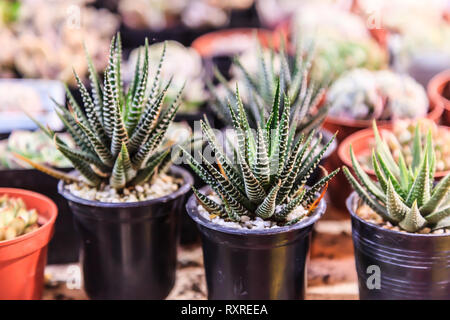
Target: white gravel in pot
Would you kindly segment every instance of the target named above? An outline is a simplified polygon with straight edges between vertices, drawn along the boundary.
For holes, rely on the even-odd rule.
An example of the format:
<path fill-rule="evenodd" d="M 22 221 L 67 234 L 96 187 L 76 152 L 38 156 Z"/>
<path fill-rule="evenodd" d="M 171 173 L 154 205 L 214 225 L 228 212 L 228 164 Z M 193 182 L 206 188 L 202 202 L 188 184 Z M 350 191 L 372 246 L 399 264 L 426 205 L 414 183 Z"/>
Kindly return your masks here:
<path fill-rule="evenodd" d="M 76 196 L 87 200 L 111 203 L 136 202 L 154 199 L 162 197 L 177 191 L 183 181 L 182 179 L 173 177 L 165 174 L 161 174 L 155 178 L 150 182 L 134 187 L 125 188 L 122 192 L 119 192 L 107 184 L 102 184 L 99 188 L 89 186 L 83 183 L 74 183 L 65 185 L 65 189 Z"/>
<path fill-rule="evenodd" d="M 386 221 L 372 209 L 368 205 L 364 204 L 360 204 L 356 210 L 356 214 L 361 218 L 368 222 L 382 227 L 389 230 L 397 231 L 405 233 L 409 233 L 398 226 L 394 226 L 388 221 Z M 428 227 L 426 227 L 414 233 L 419 234 L 450 234 L 450 228 L 444 228 L 433 230 Z"/>
<path fill-rule="evenodd" d="M 197 208 L 200 215 L 207 220 L 219 225 L 232 228 L 239 229 L 253 229 L 258 230 L 279 228 L 280 226 L 276 221 L 264 220 L 259 217 L 252 218 L 248 216 L 241 216 L 239 222 L 230 221 L 216 215 L 212 215 L 207 211 L 199 203 Z M 290 221 L 297 218 L 302 216 L 306 217 L 307 211 L 300 205 L 292 212 L 288 215 L 287 220 Z M 209 194 L 208 197 L 218 203 L 221 203 L 221 199 L 215 194 Z M 282 210 L 283 206 L 277 206 L 276 211 Z"/>

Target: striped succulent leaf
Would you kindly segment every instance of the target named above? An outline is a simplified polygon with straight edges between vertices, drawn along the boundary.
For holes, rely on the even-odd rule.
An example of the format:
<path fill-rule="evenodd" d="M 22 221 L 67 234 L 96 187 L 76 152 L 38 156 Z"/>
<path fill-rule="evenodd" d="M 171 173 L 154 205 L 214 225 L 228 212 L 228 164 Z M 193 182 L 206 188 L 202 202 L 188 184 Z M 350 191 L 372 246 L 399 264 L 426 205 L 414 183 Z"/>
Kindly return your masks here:
<path fill-rule="evenodd" d="M 348 168 L 344 167 L 343 171 L 354 189 L 362 200 L 386 220 L 408 232 L 416 232 L 425 227 L 436 229 L 450 227 L 450 174 L 448 174 L 437 184 L 434 179 L 435 165 L 435 157 L 431 132 L 427 134 L 425 147 L 422 144 L 423 138 L 416 127 L 413 151 L 413 159 L 410 166 L 405 165 L 404 155 L 400 155 L 399 160 L 395 161 L 385 141 L 383 141 L 374 122 L 374 129 L 376 140 L 376 145 L 373 151 L 372 163 L 377 178 L 376 182 L 371 180 L 361 167 L 356 158 L 351 147 L 350 150 L 353 169 L 357 178 L 352 175 Z"/>
<path fill-rule="evenodd" d="M 285 99 L 284 93 L 280 92 L 279 97 L 273 100 L 271 111 L 265 122 L 252 128 L 249 123 L 247 117 L 243 111 L 238 90 L 236 90 L 237 99 L 235 108 L 230 109 L 233 119 L 233 130 L 237 138 L 234 144 L 230 144 L 231 152 L 224 152 L 225 146 L 220 144 L 211 127 L 207 122 L 201 121 L 201 127 L 204 135 L 214 154 L 213 159 L 207 159 L 200 155 L 197 161 L 187 150 L 182 149 L 185 158 L 196 174 L 209 185 L 222 202 L 219 203 L 194 190 L 199 203 L 210 213 L 232 220 L 239 220 L 243 215 L 276 221 L 280 224 L 289 224 L 288 215 L 299 206 L 303 204 L 307 209 L 317 198 L 317 194 L 326 186 L 329 181 L 339 170 L 333 172 L 322 179 L 310 189 L 306 188 L 305 184 L 311 173 L 318 165 L 319 161 L 329 144 L 317 151 L 320 141 L 313 142 L 314 133 L 310 134 L 305 144 L 305 138 L 292 139 L 288 133 L 291 114 L 288 103 L 281 108 L 279 102 Z M 294 190 L 305 189 L 301 197 Z M 276 162 L 273 171 L 269 164 L 274 162 Z M 234 159 L 230 158 L 231 153 L 235 155 Z"/>
<path fill-rule="evenodd" d="M 104 73 L 102 86 L 91 59 L 87 53 L 89 76 L 93 92 L 89 92 L 75 72 L 75 75 L 83 102 L 83 108 L 78 104 L 67 89 L 69 109 L 57 104 L 57 114 L 78 146 L 76 150 L 71 149 L 50 130 L 45 131 L 54 139 L 56 146 L 73 164 L 89 185 L 96 186 L 102 183 L 108 183 L 117 190 L 121 190 L 125 187 L 145 183 L 157 172 L 160 166 L 164 164 L 164 171 L 170 164 L 170 147 L 162 148 L 161 143 L 168 128 L 173 119 L 178 108 L 181 91 L 176 100 L 166 106 L 164 98 L 170 84 L 161 86 L 160 75 L 165 49 L 163 51 L 154 80 L 149 78 L 148 70 L 149 56 L 148 42 L 146 39 L 142 58 L 137 61 L 134 79 L 127 90 L 123 88 L 121 73 L 122 52 L 120 34 L 111 40 L 108 63 Z M 147 85 L 151 80 L 153 84 L 149 93 L 146 89 Z M 66 175 L 57 174 L 57 178 L 69 180 Z M 56 175 L 54 171 L 45 170 L 50 174 Z"/>

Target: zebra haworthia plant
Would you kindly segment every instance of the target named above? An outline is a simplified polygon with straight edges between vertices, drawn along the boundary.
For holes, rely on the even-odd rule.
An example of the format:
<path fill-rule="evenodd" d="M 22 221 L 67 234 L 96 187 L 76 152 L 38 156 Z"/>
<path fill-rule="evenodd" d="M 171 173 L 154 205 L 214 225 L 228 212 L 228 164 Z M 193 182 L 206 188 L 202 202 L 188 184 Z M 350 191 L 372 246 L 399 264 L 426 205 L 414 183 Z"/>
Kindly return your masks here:
<path fill-rule="evenodd" d="M 450 173 L 436 184 L 434 180 L 435 166 L 435 155 L 430 131 L 425 144 L 422 148 L 421 135 L 418 127 L 416 127 L 412 152 L 413 160 L 411 165 L 407 167 L 403 154 L 399 155 L 399 160 L 395 161 L 385 141 L 382 140 L 374 121 L 374 129 L 376 144 L 372 154 L 372 162 L 378 183 L 372 181 L 362 169 L 356 158 L 352 149 L 350 151 L 354 171 L 360 182 L 351 174 L 348 168 L 344 167 L 343 170 L 347 178 L 361 199 L 385 220 L 409 232 L 416 232 L 425 227 L 429 227 L 433 230 L 450 227 Z"/>
<path fill-rule="evenodd" d="M 246 86 L 244 106 L 247 113 L 250 124 L 255 126 L 258 122 L 262 127 L 265 118 L 270 114 L 277 86 L 279 82 L 281 92 L 286 92 L 291 108 L 291 121 L 297 122 L 297 131 L 307 134 L 312 130 L 318 128 L 325 118 L 328 110 L 326 106 L 318 108 L 325 93 L 328 84 L 326 80 L 322 83 L 313 82 L 310 78 L 311 63 L 313 58 L 313 48 L 295 44 L 293 54 L 288 54 L 283 41 L 281 47 L 277 52 L 274 48 L 264 49 L 258 43 L 256 59 L 258 60 L 258 68 L 254 71 L 248 70 L 237 55 L 232 63 L 241 74 Z M 224 119 L 227 124 L 232 125 L 231 115 L 228 109 L 228 100 L 232 102 L 232 106 L 237 106 L 233 89 L 227 82 L 222 74 L 216 69 L 214 74 L 226 91 L 225 98 L 222 98 L 212 84 L 207 83 L 215 101 L 212 105 L 216 110 L 217 114 Z M 284 104 L 284 99 L 281 103 L 282 108 Z"/>
<path fill-rule="evenodd" d="M 229 104 L 229 111 L 232 117 L 234 130 L 237 137 L 237 146 L 230 145 L 235 156 L 232 160 L 219 143 L 211 128 L 207 122 L 201 122 L 202 132 L 213 152 L 217 163 L 217 167 L 200 155 L 202 164 L 198 161 L 184 149 L 185 158 L 197 175 L 207 183 L 221 200 L 220 204 L 193 188 L 193 190 L 200 204 L 210 213 L 234 221 L 239 221 L 241 216 L 258 217 L 275 221 L 280 224 L 292 224 L 300 220 L 303 216 L 293 219 L 289 219 L 288 215 L 301 205 L 305 208 L 314 209 L 320 199 L 317 195 L 326 186 L 328 182 L 339 170 L 335 171 L 324 177 L 311 188 L 306 188 L 305 184 L 324 154 L 331 142 L 327 143 L 324 147 L 319 147 L 321 141 L 313 139 L 314 131 L 307 137 L 300 135 L 296 138 L 295 131 L 295 126 L 290 127 L 290 114 L 289 99 L 284 96 L 284 108 L 280 110 L 280 103 L 284 95 L 280 93 L 280 86 L 278 86 L 276 92 L 270 116 L 263 126 L 257 126 L 256 130 L 251 129 L 237 88 L 236 91 L 237 111 Z"/>
<path fill-rule="evenodd" d="M 63 106 L 57 105 L 56 112 L 77 145 L 78 149 L 72 149 L 53 132 L 41 126 L 54 141 L 59 151 L 71 161 L 73 165 L 91 186 L 98 186 L 104 182 L 119 190 L 129 186 L 141 184 L 147 181 L 157 172 L 167 169 L 170 163 L 170 146 L 160 146 L 165 134 L 179 106 L 178 101 L 182 88 L 177 97 L 168 107 L 164 105 L 164 98 L 171 81 L 161 88 L 160 72 L 165 53 L 165 46 L 162 52 L 155 78 L 149 79 L 148 70 L 149 56 L 147 39 L 143 56 L 139 56 L 135 69 L 134 77 L 127 91 L 124 90 L 121 75 L 121 66 L 122 52 L 119 33 L 111 42 L 108 64 L 104 74 L 103 86 L 86 50 L 92 93 L 88 91 L 74 71 L 83 103 L 84 111 L 67 89 L 67 94 L 71 109 L 67 109 Z M 72 182 L 78 180 L 69 175 L 31 163 L 29 163 L 59 179 Z M 153 81 L 149 90 L 146 90 L 149 81 Z"/>

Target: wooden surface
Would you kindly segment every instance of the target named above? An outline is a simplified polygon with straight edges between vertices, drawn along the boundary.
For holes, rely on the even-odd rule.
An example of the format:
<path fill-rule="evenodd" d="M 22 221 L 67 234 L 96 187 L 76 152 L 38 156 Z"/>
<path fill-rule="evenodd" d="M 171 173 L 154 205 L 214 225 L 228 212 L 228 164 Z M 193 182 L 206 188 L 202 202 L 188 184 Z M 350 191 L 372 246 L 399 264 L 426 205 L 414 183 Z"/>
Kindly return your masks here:
<path fill-rule="evenodd" d="M 345 299 L 358 299 L 357 279 L 354 262 L 350 220 L 347 213 L 335 209 L 329 208 L 323 218 L 316 223 L 311 250 L 311 255 L 308 264 L 308 285 L 306 298 L 314 300 Z M 206 299 L 206 286 L 203 266 L 201 245 L 199 243 L 189 246 L 180 246 L 178 256 L 177 280 L 174 288 L 167 299 Z M 44 299 L 88 299 L 82 289 L 69 289 L 65 281 L 68 275 L 77 270 L 77 265 L 53 265 L 47 267 L 46 273 L 51 280 L 44 293 Z M 74 282 L 71 287 L 77 287 L 78 283 Z"/>

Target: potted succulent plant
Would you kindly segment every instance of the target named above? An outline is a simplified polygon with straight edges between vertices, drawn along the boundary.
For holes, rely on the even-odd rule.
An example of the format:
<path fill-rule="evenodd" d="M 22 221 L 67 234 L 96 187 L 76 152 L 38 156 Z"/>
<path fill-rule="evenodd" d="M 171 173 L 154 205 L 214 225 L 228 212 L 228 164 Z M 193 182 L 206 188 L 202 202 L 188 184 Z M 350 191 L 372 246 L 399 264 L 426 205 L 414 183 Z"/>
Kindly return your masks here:
<path fill-rule="evenodd" d="M 43 291 L 44 275 L 47 253 L 47 246 L 53 234 L 54 225 L 57 215 L 57 207 L 50 199 L 37 193 L 25 190 L 10 188 L 0 188 L 0 300 L 21 300 L 40 299 Z"/>
<path fill-rule="evenodd" d="M 229 110 L 238 142 L 237 146 L 230 145 L 234 159 L 230 158 L 207 123 L 202 123 L 203 134 L 214 153 L 214 161 L 201 156 L 201 163 L 184 149 L 185 158 L 194 170 L 209 186 L 199 191 L 194 189 L 195 195 L 190 198 L 187 204 L 188 215 L 197 223 L 201 233 L 209 299 L 294 299 L 305 298 L 305 264 L 309 249 L 311 231 L 314 224 L 325 211 L 325 203 L 322 199 L 328 182 L 339 170 L 332 171 L 309 189 L 304 185 L 331 143 L 333 138 L 323 147 L 319 147 L 320 139 L 313 143 L 314 131 L 306 139 L 304 135 L 295 136 L 296 122 L 291 123 L 289 99 L 281 93 L 278 85 L 270 117 L 257 124 L 256 135 L 251 128 L 238 91 L 237 96 L 237 112 L 230 106 Z M 283 98 L 285 106 L 280 110 L 280 103 Z M 217 162 L 217 169 L 212 165 Z M 322 190 L 321 196 L 316 195 Z"/>
<path fill-rule="evenodd" d="M 423 149 L 419 142 L 414 145 L 412 165 L 406 165 L 403 155 L 396 162 L 385 141 L 377 137 L 377 146 L 372 156 L 377 181 L 373 181 L 362 169 L 351 148 L 350 152 L 354 171 L 359 180 L 352 175 L 346 166 L 342 169 L 355 191 L 347 200 L 347 207 L 351 215 L 356 264 L 361 299 L 450 299 L 450 257 L 448 249 L 450 245 L 450 174 L 446 175 L 440 182 L 436 183 L 433 178 L 435 170 L 436 161 L 431 134 L 429 132 Z"/>
<path fill-rule="evenodd" d="M 324 122 L 324 127 L 329 130 L 338 131 L 338 141 L 341 142 L 347 137 L 361 129 L 369 128 L 375 118 L 381 126 L 387 125 L 398 119 L 414 119 L 422 117 L 426 117 L 438 123 L 443 109 L 441 105 L 429 105 L 425 89 L 408 75 L 397 74 L 389 70 L 372 71 L 365 69 L 354 69 L 344 74 L 333 83 L 327 93 L 325 104 L 327 104 L 329 109 L 328 115 Z M 330 184 L 330 194 L 332 201 L 337 207 L 345 208 L 345 199 L 351 190 L 345 188 L 345 178 L 341 175 Z M 343 165 L 336 152 L 329 161 L 332 167 L 339 167 Z"/>
<path fill-rule="evenodd" d="M 350 167 L 352 164 L 349 151 L 351 145 L 357 159 L 361 164 L 362 169 L 374 180 L 376 177 L 372 164 L 372 149 L 376 144 L 375 134 L 379 134 L 380 138 L 385 140 L 396 161 L 399 161 L 400 156 L 404 156 L 406 164 L 411 164 L 413 157 L 412 150 L 414 149 L 414 145 L 420 142 L 424 145 L 426 138 L 426 133 L 430 130 L 432 135 L 436 157 L 436 170 L 434 177 L 439 179 L 447 175 L 450 171 L 450 128 L 447 126 L 440 126 L 428 119 L 418 119 L 416 120 L 400 120 L 396 121 L 392 124 L 382 126 L 374 129 L 370 128 L 359 131 L 349 136 L 339 145 L 338 154 L 340 159 L 345 165 Z"/>
<path fill-rule="evenodd" d="M 317 134 L 323 136 L 324 144 L 332 140 L 333 134 L 323 129 L 317 130 L 323 122 L 328 112 L 328 107 L 320 107 L 326 92 L 327 81 L 320 83 L 310 78 L 311 64 L 313 57 L 312 47 L 304 47 L 298 44 L 292 46 L 293 54 L 288 52 L 281 37 L 278 51 L 264 48 L 256 41 L 255 47 L 241 55 L 235 57 L 232 69 L 234 76 L 233 81 L 240 83 L 240 87 L 247 88 L 242 93 L 243 104 L 251 126 L 254 126 L 270 113 L 272 109 L 278 83 L 282 92 L 286 92 L 291 108 L 290 115 L 291 123 L 295 122 L 297 133 L 309 134 L 312 130 L 316 130 Z M 207 83 L 214 98 L 212 105 L 218 117 L 228 126 L 232 126 L 232 119 L 228 107 L 228 101 L 232 101 L 232 106 L 236 105 L 236 98 L 230 85 L 220 71 L 216 69 L 216 76 L 221 83 L 217 88 L 213 88 L 211 82 Z M 333 153 L 338 145 L 333 141 L 322 158 L 321 165 L 325 163 L 327 158 Z M 317 182 L 321 170 L 316 170 L 311 177 L 309 183 Z M 285 101 L 281 100 L 280 107 L 283 108 Z"/>
<path fill-rule="evenodd" d="M 412 163 L 413 156 L 412 151 L 419 140 L 424 144 L 427 137 L 425 133 L 431 130 L 434 143 L 434 147 L 436 156 L 436 171 L 433 176 L 438 180 L 450 173 L 450 128 L 436 125 L 433 121 L 428 119 L 404 120 L 398 120 L 392 123 L 377 127 L 361 130 L 352 134 L 346 138 L 340 143 L 337 154 L 339 162 L 349 167 L 353 166 L 349 151 L 351 146 L 354 153 L 362 168 L 372 179 L 377 179 L 372 164 L 372 148 L 376 146 L 376 140 L 381 139 L 385 140 L 395 160 L 399 161 L 400 156 L 404 156 L 404 160 L 407 165 Z M 344 184 L 345 178 L 340 177 L 332 182 L 337 185 L 335 195 L 337 199 L 346 199 L 352 190 L 348 184 Z"/>
<path fill-rule="evenodd" d="M 54 201 L 58 208 L 58 218 L 55 223 L 55 230 L 53 238 L 49 245 L 47 257 L 48 264 L 58 264 L 69 263 L 78 261 L 79 253 L 79 239 L 73 224 L 73 217 L 68 206 L 67 201 L 57 193 L 57 186 L 58 180 L 39 171 L 34 169 L 16 158 L 24 155 L 37 163 L 46 164 L 67 172 L 73 170 L 70 163 L 56 148 L 51 140 L 41 131 L 35 131 L 15 130 L 9 135 L 8 139 L 0 140 L 0 187 L 17 188 L 38 192 L 48 197 Z M 62 134 L 61 138 L 72 147 L 75 146 L 68 135 Z"/>
<path fill-rule="evenodd" d="M 58 114 L 78 147 L 70 148 L 53 132 L 41 126 L 54 141 L 57 147 L 72 163 L 78 173 L 68 174 L 40 166 L 30 161 L 35 167 L 60 179 L 58 189 L 61 195 L 67 199 L 74 214 L 76 224 L 82 239 L 81 258 L 85 291 L 91 299 L 158 299 L 165 298 L 175 283 L 176 249 L 178 238 L 178 216 L 182 208 L 184 196 L 192 184 L 192 176 L 185 170 L 174 166 L 170 167 L 172 145 L 161 145 L 165 134 L 179 106 L 178 97 L 168 106 L 163 102 L 170 83 L 162 85 L 159 75 L 164 56 L 163 51 L 151 89 L 147 92 L 149 54 L 147 40 L 143 56 L 136 63 L 135 77 L 126 92 L 123 87 L 121 77 L 121 52 L 120 35 L 111 41 L 108 65 L 102 86 L 88 55 L 92 93 L 91 95 L 75 73 L 83 101 L 84 110 L 69 96 L 71 109 L 67 110 L 62 106 L 57 107 Z"/>
<path fill-rule="evenodd" d="M 445 110 L 444 120 L 445 124 L 450 125 L 450 71 L 446 70 L 438 74 L 432 78 L 428 84 L 427 89 L 429 98 L 432 105 L 437 106 L 444 106 Z"/>

